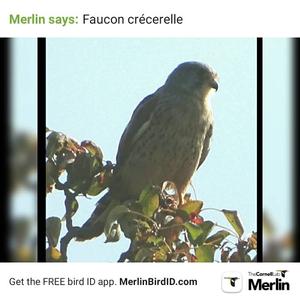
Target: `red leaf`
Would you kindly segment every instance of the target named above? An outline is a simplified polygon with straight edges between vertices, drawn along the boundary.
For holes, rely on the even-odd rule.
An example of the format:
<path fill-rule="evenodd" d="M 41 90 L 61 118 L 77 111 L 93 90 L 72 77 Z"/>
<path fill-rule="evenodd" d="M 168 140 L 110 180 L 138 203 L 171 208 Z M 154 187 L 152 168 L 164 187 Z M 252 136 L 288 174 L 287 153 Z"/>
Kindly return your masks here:
<path fill-rule="evenodd" d="M 195 224 L 199 225 L 203 223 L 204 221 L 203 217 L 200 216 L 193 212 L 192 212 L 189 217 L 190 221 Z"/>

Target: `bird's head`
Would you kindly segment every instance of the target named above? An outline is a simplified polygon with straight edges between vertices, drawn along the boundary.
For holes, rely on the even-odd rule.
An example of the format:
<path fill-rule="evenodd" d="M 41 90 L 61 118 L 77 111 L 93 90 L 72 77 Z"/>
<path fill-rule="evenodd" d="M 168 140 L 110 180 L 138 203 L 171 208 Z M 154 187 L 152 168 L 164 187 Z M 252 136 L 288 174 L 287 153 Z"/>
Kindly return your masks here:
<path fill-rule="evenodd" d="M 180 88 L 194 92 L 199 93 L 205 96 L 212 90 L 218 91 L 218 81 L 219 79 L 217 73 L 209 66 L 205 64 L 197 62 L 184 62 L 177 67 L 169 76 L 166 82 L 166 86 L 167 85 Z"/>

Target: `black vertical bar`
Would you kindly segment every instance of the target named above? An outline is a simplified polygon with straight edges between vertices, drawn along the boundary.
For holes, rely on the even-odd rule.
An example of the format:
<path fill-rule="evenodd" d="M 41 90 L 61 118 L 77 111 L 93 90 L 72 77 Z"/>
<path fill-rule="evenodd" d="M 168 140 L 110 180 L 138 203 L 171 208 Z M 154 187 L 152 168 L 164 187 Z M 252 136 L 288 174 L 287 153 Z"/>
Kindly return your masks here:
<path fill-rule="evenodd" d="M 262 263 L 263 259 L 263 198 L 263 38 L 257 38 L 257 261 Z"/>
<path fill-rule="evenodd" d="M 38 262 L 45 262 L 46 260 L 45 244 L 46 228 L 46 170 L 46 164 L 45 159 L 46 155 L 45 150 L 45 141 L 46 119 L 46 38 L 38 38 L 38 71 L 37 69 L 38 77 L 38 106 L 37 104 L 38 116 L 37 118 L 38 122 L 37 126 L 38 138 L 38 153 L 37 157 L 38 161 L 38 202 L 37 206 L 38 212 L 37 211 L 38 221 Z"/>
<path fill-rule="evenodd" d="M 0 183 L 1 192 L 0 203 L 0 218 L 1 222 L 0 239 L 1 243 L 0 250 L 0 261 L 5 262 L 10 260 L 9 249 L 9 194 L 10 173 L 9 170 L 9 149 L 10 117 L 10 109 L 9 105 L 11 100 L 11 96 L 10 92 L 11 88 L 11 76 L 10 72 L 11 68 L 11 40 L 7 38 L 0 38 L 0 114 L 1 147 L 0 172 L 1 176 Z"/>
<path fill-rule="evenodd" d="M 300 39 L 293 39 L 293 97 L 294 99 L 292 108 L 293 114 L 292 118 L 293 124 L 293 151 L 292 155 L 293 181 L 293 204 L 293 228 L 294 254 L 293 261 L 298 262 L 300 261 L 300 252 L 299 254 L 300 246 L 299 240 L 300 228 L 299 230 L 300 207 L 299 203 L 300 199 L 299 184 L 300 184 L 299 161 L 299 112 L 300 86 L 299 82 L 300 76 L 300 61 L 299 57 L 300 53 Z"/>

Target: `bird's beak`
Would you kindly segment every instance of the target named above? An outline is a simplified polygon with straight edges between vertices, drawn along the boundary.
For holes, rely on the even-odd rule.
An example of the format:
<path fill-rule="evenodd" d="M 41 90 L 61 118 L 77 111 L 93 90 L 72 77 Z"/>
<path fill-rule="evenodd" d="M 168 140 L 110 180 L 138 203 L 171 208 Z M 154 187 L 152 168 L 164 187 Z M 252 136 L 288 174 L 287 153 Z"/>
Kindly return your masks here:
<path fill-rule="evenodd" d="M 216 90 L 215 91 L 219 90 L 218 89 L 218 82 L 214 79 L 211 84 L 211 87 Z"/>

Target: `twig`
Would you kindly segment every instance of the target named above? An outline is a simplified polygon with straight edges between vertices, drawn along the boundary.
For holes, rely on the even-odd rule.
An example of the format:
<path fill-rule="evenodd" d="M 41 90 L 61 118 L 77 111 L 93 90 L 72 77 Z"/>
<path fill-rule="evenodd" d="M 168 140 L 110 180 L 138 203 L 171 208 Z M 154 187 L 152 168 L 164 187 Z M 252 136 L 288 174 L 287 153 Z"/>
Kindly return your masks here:
<path fill-rule="evenodd" d="M 60 251 L 63 258 L 63 261 L 67 262 L 67 249 L 69 244 L 72 239 L 76 237 L 81 228 L 79 227 L 74 227 L 70 230 L 69 230 L 63 238 L 61 238 L 60 245 Z"/>

